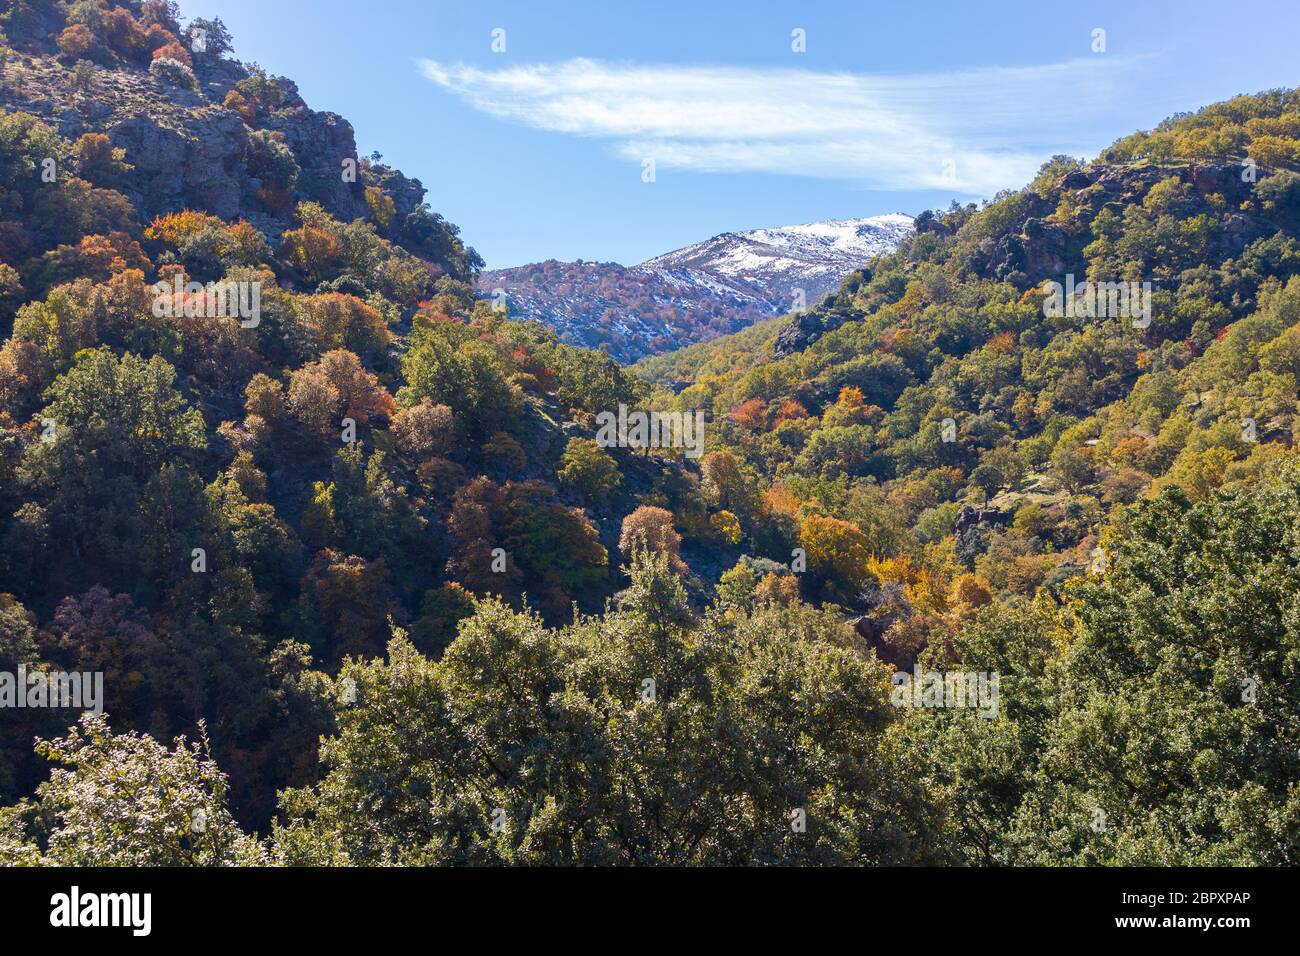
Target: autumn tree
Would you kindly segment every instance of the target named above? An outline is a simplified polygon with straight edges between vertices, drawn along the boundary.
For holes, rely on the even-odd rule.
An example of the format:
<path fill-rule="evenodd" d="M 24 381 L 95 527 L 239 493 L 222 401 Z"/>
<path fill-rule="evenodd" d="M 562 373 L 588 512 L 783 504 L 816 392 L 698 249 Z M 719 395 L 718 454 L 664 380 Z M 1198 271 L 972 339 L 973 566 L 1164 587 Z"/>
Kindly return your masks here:
<path fill-rule="evenodd" d="M 868 564 L 869 555 L 866 535 L 855 525 L 833 517 L 810 515 L 803 520 L 800 530 L 799 543 L 805 553 L 810 587 L 828 599 L 850 604 L 855 602 L 861 589 L 872 579 Z"/>
<path fill-rule="evenodd" d="M 71 671 L 98 672 L 104 675 L 105 699 L 101 702 L 103 709 L 122 725 L 141 730 L 152 730 L 154 711 L 164 704 L 164 647 L 149 627 L 147 617 L 126 594 L 113 595 L 101 585 L 96 585 L 79 598 L 66 597 L 56 610 L 52 622 L 42 636 L 49 657 Z"/>
<path fill-rule="evenodd" d="M 644 505 L 638 507 L 624 519 L 619 540 L 619 549 L 625 562 L 630 562 L 638 551 L 646 550 L 653 554 L 664 556 L 674 573 L 685 573 L 687 568 L 680 555 L 681 536 L 675 529 L 672 513 L 662 508 Z"/>
<path fill-rule="evenodd" d="M 299 272 L 307 282 L 313 286 L 338 274 L 342 264 L 343 249 L 341 243 L 330 231 L 314 226 L 305 226 L 285 232 L 282 236 L 279 257 Z"/>
<path fill-rule="evenodd" d="M 390 432 L 399 449 L 416 460 L 424 460 L 436 456 L 446 456 L 454 450 L 456 442 L 456 423 L 450 407 L 444 404 L 436 404 L 423 397 L 419 403 L 399 410 L 393 416 Z"/>
<path fill-rule="evenodd" d="M 323 349 L 346 349 L 360 356 L 369 358 L 381 353 L 392 337 L 384 317 L 378 310 L 355 296 L 343 293 L 333 292 L 303 297 L 295 301 L 300 319 Z"/>

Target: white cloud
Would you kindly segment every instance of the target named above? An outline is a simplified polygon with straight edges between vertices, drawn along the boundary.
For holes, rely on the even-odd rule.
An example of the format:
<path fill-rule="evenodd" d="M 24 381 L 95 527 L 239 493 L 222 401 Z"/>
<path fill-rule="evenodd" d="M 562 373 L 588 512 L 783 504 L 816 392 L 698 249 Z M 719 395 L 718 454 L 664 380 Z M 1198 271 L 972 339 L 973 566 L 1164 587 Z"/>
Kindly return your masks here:
<path fill-rule="evenodd" d="M 713 172 L 761 172 L 840 179 L 878 190 L 939 189 L 981 196 L 1024 183 L 1048 155 L 1060 152 L 1083 155 L 1099 145 L 1080 141 L 1078 128 L 1115 104 L 1118 93 L 1114 79 L 1130 62 L 1112 56 L 1034 67 L 983 69 L 933 74 L 883 75 L 724 67 L 646 66 L 575 59 L 559 63 L 490 69 L 420 60 L 422 75 L 488 115 L 542 129 L 608 141 L 620 156 L 637 163 L 652 157 L 658 167 Z"/>

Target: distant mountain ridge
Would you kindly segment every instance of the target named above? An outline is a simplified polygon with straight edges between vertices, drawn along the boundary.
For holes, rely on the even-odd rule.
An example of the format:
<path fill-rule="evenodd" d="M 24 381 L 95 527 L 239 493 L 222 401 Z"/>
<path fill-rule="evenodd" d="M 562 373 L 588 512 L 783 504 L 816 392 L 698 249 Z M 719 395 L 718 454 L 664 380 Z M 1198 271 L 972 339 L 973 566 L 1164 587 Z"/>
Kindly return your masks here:
<path fill-rule="evenodd" d="M 748 289 L 763 289 L 770 299 L 793 298 L 795 288 L 802 288 L 809 302 L 836 290 L 841 279 L 877 255 L 893 251 L 913 227 L 913 218 L 900 212 L 880 216 L 819 222 L 725 234 L 648 260 L 640 266 L 672 271 L 683 270 L 708 273 L 724 281 L 743 282 Z"/>
<path fill-rule="evenodd" d="M 812 305 L 837 288 L 841 280 L 879 254 L 890 252 L 914 229 L 912 217 L 900 212 L 885 215 L 724 233 L 629 267 L 611 263 L 549 261 L 482 273 L 478 287 L 485 296 L 503 292 L 512 318 L 534 318 L 557 330 L 564 341 L 605 350 L 624 363 L 739 331 L 759 320 L 791 310 L 803 302 Z"/>

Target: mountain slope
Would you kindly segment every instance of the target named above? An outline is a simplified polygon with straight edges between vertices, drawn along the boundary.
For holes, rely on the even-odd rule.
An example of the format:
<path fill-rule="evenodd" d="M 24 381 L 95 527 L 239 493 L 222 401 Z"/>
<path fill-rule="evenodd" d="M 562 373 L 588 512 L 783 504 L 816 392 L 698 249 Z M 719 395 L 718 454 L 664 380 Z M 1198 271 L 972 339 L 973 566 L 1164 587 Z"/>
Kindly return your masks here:
<path fill-rule="evenodd" d="M 330 671 L 347 655 L 382 655 L 395 621 L 429 655 L 449 643 L 474 594 L 494 593 L 560 618 L 578 603 L 591 612 L 625 585 L 615 554 L 623 517 L 646 500 L 676 508 L 681 465 L 581 440 L 598 411 L 636 402 L 643 388 L 606 355 L 561 345 L 547 329 L 502 320 L 472 292 L 478 257 L 425 201 L 422 184 L 358 154 L 351 125 L 338 115 L 310 110 L 291 81 L 231 59 L 230 38 L 219 20 L 177 21 L 174 5 L 158 0 L 109 0 L 94 5 L 28 0 L 0 7 L 0 673 L 57 668 L 106 673 L 102 704 L 114 728 L 170 740 L 206 719 L 213 753 L 231 773 L 231 805 L 241 820 L 265 827 L 282 787 L 312 782 L 317 741 L 334 726 Z M 31 742 L 65 732 L 74 715 L 51 708 L 0 721 L 0 803 L 27 796 L 45 772 Z M 510 551 L 509 572 L 494 573 L 490 555 L 497 547 Z"/>
<path fill-rule="evenodd" d="M 505 296 L 512 317 L 536 319 L 557 330 L 564 342 L 604 349 L 623 363 L 735 332 L 759 320 L 816 301 L 836 289 L 841 279 L 879 254 L 892 251 L 912 229 L 910 216 L 897 214 L 728 233 L 655 257 L 631 268 L 612 263 L 549 261 L 482 273 L 479 282 L 480 293 Z"/>
<path fill-rule="evenodd" d="M 800 287 L 810 305 L 837 288 L 841 279 L 879 254 L 891 252 L 913 228 L 913 218 L 900 212 L 881 216 L 829 221 L 724 234 L 645 261 L 641 267 L 670 271 L 703 272 L 725 282 L 743 283 L 747 289 L 762 289 L 769 301 L 789 303 Z"/>
<path fill-rule="evenodd" d="M 774 308 L 762 295 L 740 283 L 722 283 L 709 274 L 683 270 L 672 272 L 607 263 L 550 261 L 480 274 L 479 293 L 490 296 L 504 295 L 512 319 L 536 319 L 556 331 L 562 342 L 604 350 L 620 362 L 632 362 L 644 355 L 671 351 L 685 344 L 734 332 L 774 313 Z"/>
<path fill-rule="evenodd" d="M 57 4 L 35 5 L 52 19 L 29 23 L 13 14 L 10 27 L 16 47 L 31 44 L 22 56 L 11 55 L 3 90 L 4 107 L 46 120 L 71 142 L 87 134 L 107 136 L 112 148 L 125 150 L 130 159 L 114 172 L 111 184 L 130 199 L 142 218 L 183 208 L 202 209 L 225 219 L 242 218 L 274 240 L 294 225 L 294 207 L 303 200 L 317 203 L 338 220 L 370 219 L 379 235 L 436 266 L 435 273 L 466 281 L 482 261 L 457 238 L 457 229 L 429 208 L 421 182 L 359 155 L 352 125 L 337 114 L 309 109 L 292 81 L 223 56 L 230 41 L 219 21 L 194 20 L 213 32 L 203 51 L 189 49 L 192 38 L 173 34 L 174 20 L 147 4 L 110 8 L 106 38 L 77 34 L 79 23 L 48 34 L 43 23 L 58 22 Z M 392 206 L 377 218 L 369 205 L 382 197 Z M 139 21 L 113 14 L 137 10 Z"/>
<path fill-rule="evenodd" d="M 1246 488 L 1291 454 L 1300 426 L 1300 114 L 1293 91 L 1272 91 L 1222 102 L 1118 141 L 1091 164 L 1055 156 L 1026 188 L 989 203 L 922 213 L 899 249 L 845 279 L 837 293 L 805 312 L 638 364 L 636 371 L 658 387 L 659 408 L 707 410 L 713 424 L 710 444 L 751 486 L 737 496 L 758 526 L 785 518 L 806 530 L 806 515 L 827 514 L 857 529 L 843 532 L 871 555 L 908 554 L 911 568 L 876 566 L 920 588 L 926 574 L 973 574 L 994 594 L 1032 597 L 1042 585 L 1052 592 L 1096 563 L 1107 525 L 1130 504 L 1169 489 L 1201 502 L 1220 489 Z M 896 608 L 863 628 L 876 637 L 892 622 L 899 645 L 915 649 L 926 627 Z M 1087 280 L 1144 296 L 1149 313 L 1128 315 Z M 847 600 L 874 614 L 879 593 L 849 589 Z M 1057 308 L 1054 289 L 1077 289 L 1067 308 Z"/>

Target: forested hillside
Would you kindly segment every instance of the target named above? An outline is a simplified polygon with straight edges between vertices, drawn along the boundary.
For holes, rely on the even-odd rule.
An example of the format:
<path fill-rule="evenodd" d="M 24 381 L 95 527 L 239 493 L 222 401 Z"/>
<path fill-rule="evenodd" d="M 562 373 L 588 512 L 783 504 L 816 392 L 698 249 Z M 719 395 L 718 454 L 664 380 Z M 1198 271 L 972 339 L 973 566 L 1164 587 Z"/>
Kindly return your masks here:
<path fill-rule="evenodd" d="M 333 725 L 319 682 L 349 654 L 380 655 L 394 626 L 406 626 L 421 651 L 437 655 L 469 609 L 471 592 L 501 592 L 561 619 L 574 599 L 591 611 L 621 587 L 615 559 L 622 517 L 644 499 L 673 506 L 681 468 L 570 440 L 561 423 L 636 399 L 640 386 L 603 355 L 562 346 L 542 327 L 504 322 L 473 294 L 477 257 L 423 200 L 423 186 L 357 153 L 351 129 L 340 117 L 308 110 L 291 82 L 229 59 L 230 39 L 221 23 L 195 20 L 181 28 L 169 3 L 51 3 L 8 4 L 0 129 L 2 298 L 0 365 L 0 591 L 4 596 L 3 665 L 103 671 L 111 723 L 167 739 L 206 721 L 214 752 L 232 777 L 232 805 L 247 824 L 267 825 L 279 786 L 314 777 L 316 739 Z M 0 745 L 0 790 L 7 801 L 29 793 L 46 769 L 32 751 L 33 736 L 66 728 L 65 714 L 6 710 Z M 225 288 L 257 293 L 256 317 L 213 308 L 212 294 Z M 494 570 L 493 547 L 509 555 L 501 573 Z"/>
<path fill-rule="evenodd" d="M 0 673 L 101 672 L 103 714 L 40 706 L 0 710 L 0 861 L 9 864 L 441 864 L 448 863 L 1267 864 L 1300 863 L 1300 466 L 1294 456 L 1300 348 L 1300 99 L 1281 91 L 1240 97 L 1119 141 L 1091 164 L 1057 157 L 1023 191 L 917 218 L 917 232 L 810 311 L 625 369 L 474 297 L 480 260 L 424 201 L 425 186 L 358 153 L 346 121 L 307 109 L 290 81 L 235 62 L 221 21 L 187 21 L 164 0 L 15 0 L 0 15 L 0 333 Z M 622 406 L 705 413 L 705 450 L 610 446 L 599 422 Z M 994 690 L 978 709 L 922 700 L 921 672 L 976 674 Z M 1127 285 L 1053 302 L 1046 283 Z"/>
<path fill-rule="evenodd" d="M 800 521 L 814 510 L 854 525 L 850 537 L 872 555 L 908 554 L 918 567 L 948 578 L 974 571 L 995 593 L 1032 597 L 1039 585 L 1055 587 L 1087 565 L 1102 528 L 1133 502 L 1173 486 L 1196 502 L 1222 487 L 1249 485 L 1272 463 L 1288 457 L 1295 435 L 1300 254 L 1300 105 L 1279 91 L 1213 106 L 1116 143 L 1095 163 L 1055 158 L 1028 188 L 988 204 L 920 215 L 917 232 L 896 254 L 880 257 L 817 308 L 736 336 L 644 361 L 637 369 L 654 384 L 674 386 L 659 403 L 711 410 L 714 426 L 705 470 L 726 468 L 741 526 L 769 525 L 757 515 L 787 515 L 791 547 Z M 1149 315 L 1103 315 L 1079 294 L 1072 308 L 1053 308 L 1051 284 L 1083 287 L 1085 283 L 1148 283 Z"/>

